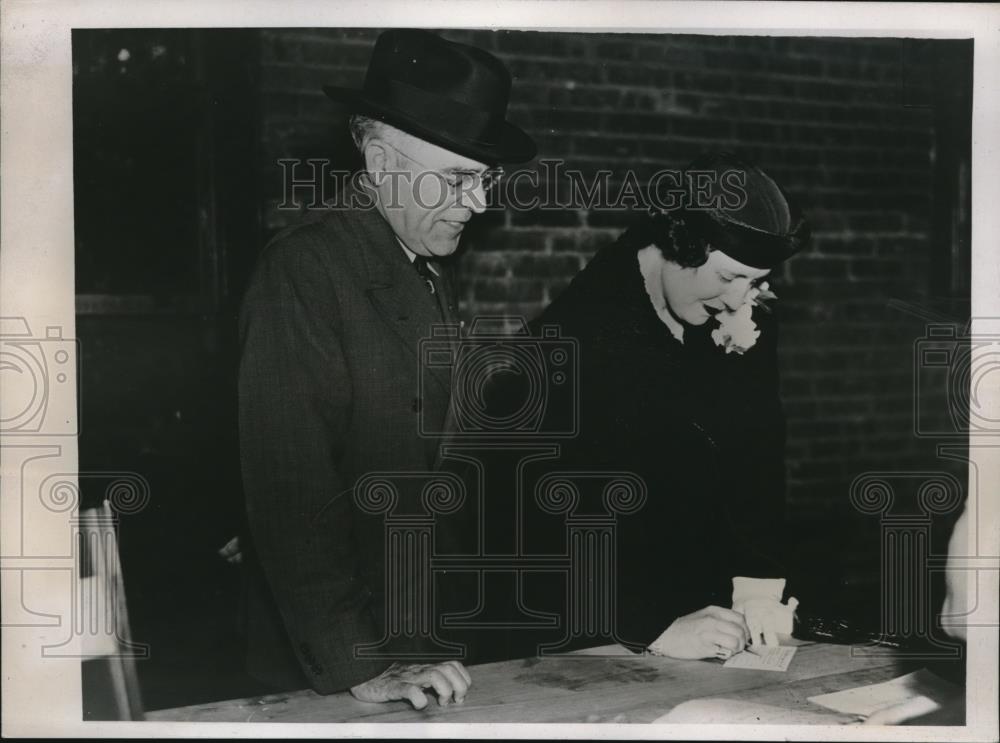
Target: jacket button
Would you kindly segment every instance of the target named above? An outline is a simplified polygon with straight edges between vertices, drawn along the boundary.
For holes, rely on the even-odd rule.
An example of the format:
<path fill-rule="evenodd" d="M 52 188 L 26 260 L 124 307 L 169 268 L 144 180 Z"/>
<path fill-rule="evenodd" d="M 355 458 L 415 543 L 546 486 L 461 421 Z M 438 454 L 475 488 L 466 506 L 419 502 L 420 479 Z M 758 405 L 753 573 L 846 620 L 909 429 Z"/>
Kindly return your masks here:
<path fill-rule="evenodd" d="M 411 408 L 414 413 L 419 413 L 422 408 L 422 402 L 421 398 L 417 397 L 412 400 L 411 404 Z"/>

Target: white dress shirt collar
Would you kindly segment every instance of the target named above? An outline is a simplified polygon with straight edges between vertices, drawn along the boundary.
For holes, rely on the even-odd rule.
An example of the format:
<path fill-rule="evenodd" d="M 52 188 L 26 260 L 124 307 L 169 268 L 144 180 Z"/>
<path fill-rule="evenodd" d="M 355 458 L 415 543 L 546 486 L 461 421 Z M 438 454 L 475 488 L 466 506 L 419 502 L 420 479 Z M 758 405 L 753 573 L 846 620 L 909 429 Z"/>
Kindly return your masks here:
<path fill-rule="evenodd" d="M 397 241 L 412 264 L 417 255 L 404 244 L 397 236 Z M 437 268 L 431 260 L 432 259 L 427 259 L 428 261 L 427 265 L 431 272 L 433 272 L 436 276 L 440 275 Z"/>

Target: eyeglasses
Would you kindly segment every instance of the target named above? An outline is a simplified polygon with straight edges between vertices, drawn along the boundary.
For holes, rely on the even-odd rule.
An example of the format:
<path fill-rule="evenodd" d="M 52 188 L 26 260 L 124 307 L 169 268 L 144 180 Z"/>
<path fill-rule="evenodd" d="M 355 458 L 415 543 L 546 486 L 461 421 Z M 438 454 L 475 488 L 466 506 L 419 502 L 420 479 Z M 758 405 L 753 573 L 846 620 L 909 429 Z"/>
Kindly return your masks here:
<path fill-rule="evenodd" d="M 487 169 L 481 173 L 475 171 L 458 169 L 452 169 L 446 172 L 434 168 L 416 159 L 385 141 L 381 142 L 405 157 L 412 162 L 425 168 L 439 176 L 450 188 L 457 190 L 461 193 L 467 193 L 473 191 L 479 184 L 485 192 L 489 192 L 498 185 L 505 171 L 500 165 Z"/>

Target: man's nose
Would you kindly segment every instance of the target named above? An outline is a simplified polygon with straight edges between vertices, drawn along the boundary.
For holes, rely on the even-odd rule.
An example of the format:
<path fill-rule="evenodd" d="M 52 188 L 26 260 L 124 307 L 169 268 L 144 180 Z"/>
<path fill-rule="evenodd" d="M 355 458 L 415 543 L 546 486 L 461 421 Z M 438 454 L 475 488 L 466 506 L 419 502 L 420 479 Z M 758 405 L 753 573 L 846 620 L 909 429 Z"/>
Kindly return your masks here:
<path fill-rule="evenodd" d="M 475 186 L 471 189 L 462 189 L 460 193 L 460 197 L 459 201 L 460 205 L 471 210 L 475 214 L 479 214 L 485 212 L 487 197 L 481 182 L 477 179 Z"/>

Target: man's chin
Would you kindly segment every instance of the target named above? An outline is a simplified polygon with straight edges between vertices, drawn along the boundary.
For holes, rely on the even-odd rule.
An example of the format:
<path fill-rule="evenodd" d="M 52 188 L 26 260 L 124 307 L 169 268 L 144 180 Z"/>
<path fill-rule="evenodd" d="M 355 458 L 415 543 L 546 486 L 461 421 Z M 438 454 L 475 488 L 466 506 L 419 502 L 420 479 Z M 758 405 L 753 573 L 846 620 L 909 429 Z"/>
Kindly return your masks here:
<path fill-rule="evenodd" d="M 436 258 L 445 258 L 452 255 L 458 249 L 460 234 L 453 239 L 436 241 L 427 247 Z"/>

